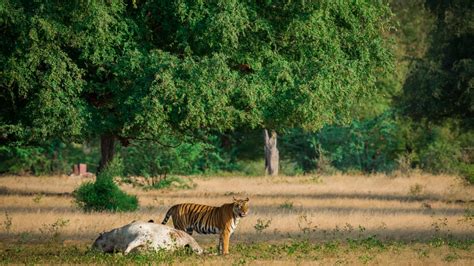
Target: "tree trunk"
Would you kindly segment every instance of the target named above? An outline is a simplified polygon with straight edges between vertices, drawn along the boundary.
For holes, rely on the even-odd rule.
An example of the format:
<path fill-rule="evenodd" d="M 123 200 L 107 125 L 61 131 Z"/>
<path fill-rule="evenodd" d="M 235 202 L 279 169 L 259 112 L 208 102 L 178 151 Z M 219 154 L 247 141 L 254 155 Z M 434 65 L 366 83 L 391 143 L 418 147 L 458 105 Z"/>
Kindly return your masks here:
<path fill-rule="evenodd" d="M 114 148 L 115 138 L 113 135 L 102 135 L 101 138 L 101 144 L 100 142 L 101 150 L 101 158 L 98 169 L 97 168 L 97 173 L 100 173 L 112 160 L 114 156 L 115 150 Z"/>
<path fill-rule="evenodd" d="M 264 129 L 265 145 L 265 173 L 268 174 L 272 176 L 276 176 L 278 175 L 279 165 L 279 152 L 277 148 L 277 135 L 275 131 L 271 131 L 271 136 L 269 136 L 267 129 Z"/>

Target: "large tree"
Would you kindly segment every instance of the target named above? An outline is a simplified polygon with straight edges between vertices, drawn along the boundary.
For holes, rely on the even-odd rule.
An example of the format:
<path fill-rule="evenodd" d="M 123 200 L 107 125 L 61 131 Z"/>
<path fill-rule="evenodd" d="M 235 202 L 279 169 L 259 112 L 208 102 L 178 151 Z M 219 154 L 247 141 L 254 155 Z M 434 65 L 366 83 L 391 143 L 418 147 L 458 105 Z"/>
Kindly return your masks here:
<path fill-rule="evenodd" d="M 345 122 L 350 118 L 352 107 L 362 101 L 375 90 L 375 79 L 389 69 L 391 60 L 386 41 L 390 13 L 387 6 L 378 1 L 247 1 L 162 1 L 158 0 L 138 1 L 49 1 L 39 2 L 3 0 L 0 6 L 0 32 L 4 37 L 0 42 L 0 109 L 0 141 L 4 143 L 29 143 L 54 137 L 68 140 L 101 137 L 102 167 L 113 157 L 115 141 L 127 146 L 131 139 L 147 139 L 159 141 L 165 136 L 204 138 L 210 132 L 225 132 L 238 127 L 258 127 L 275 131 L 296 127 L 314 131 L 326 124 Z"/>
<path fill-rule="evenodd" d="M 273 130 L 274 142 L 266 141 L 266 167 L 270 173 L 277 173 L 278 169 L 270 162 L 277 162 L 276 131 L 296 127 L 314 131 L 326 124 L 346 122 L 352 117 L 351 110 L 375 91 L 374 83 L 378 76 L 390 69 L 390 57 L 384 36 L 388 34 L 388 21 L 390 14 L 388 7 L 380 2 L 368 1 L 339 2 L 329 1 L 271 1 L 243 3 L 239 1 L 177 1 L 171 5 L 168 1 L 146 1 L 143 7 L 147 24 L 152 33 L 148 35 L 153 45 L 178 57 L 190 57 L 202 60 L 217 54 L 224 55 L 222 65 L 238 75 L 238 85 L 233 89 L 246 92 L 231 100 L 242 110 L 247 110 L 259 127 Z M 187 109 L 176 108 L 176 113 L 186 113 Z"/>

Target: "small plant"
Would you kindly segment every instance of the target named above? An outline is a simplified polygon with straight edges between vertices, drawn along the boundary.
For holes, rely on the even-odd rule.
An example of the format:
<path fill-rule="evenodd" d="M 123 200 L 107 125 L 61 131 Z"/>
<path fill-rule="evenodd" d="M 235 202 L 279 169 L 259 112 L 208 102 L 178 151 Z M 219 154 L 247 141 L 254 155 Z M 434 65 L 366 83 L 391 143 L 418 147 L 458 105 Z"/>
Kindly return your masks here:
<path fill-rule="evenodd" d="M 254 226 L 254 230 L 255 228 L 256 232 L 260 234 L 261 233 L 270 226 L 272 220 L 271 219 L 267 220 L 263 219 L 257 219 L 257 223 Z"/>
<path fill-rule="evenodd" d="M 455 253 L 451 253 L 447 255 L 444 258 L 445 261 L 448 262 L 452 262 L 460 258 L 461 257 L 457 254 Z"/>
<path fill-rule="evenodd" d="M 340 245 L 341 244 L 337 241 L 330 241 L 324 244 L 324 250 L 326 251 L 335 253 L 338 249 Z"/>
<path fill-rule="evenodd" d="M 436 221 L 431 224 L 436 233 L 439 233 L 442 229 L 447 227 L 448 223 L 448 221 L 446 217 L 444 218 L 440 218 Z"/>
<path fill-rule="evenodd" d="M 5 220 L 3 222 L 3 226 L 6 232 L 9 233 L 10 233 L 12 225 L 12 216 L 11 218 L 6 210 L 5 213 Z"/>
<path fill-rule="evenodd" d="M 386 249 L 386 245 L 374 235 L 370 235 L 369 237 L 365 238 L 354 239 L 348 238 L 347 241 L 351 249 L 361 248 L 365 248 L 367 250 L 371 250 L 376 248 L 380 250 L 384 250 Z"/>
<path fill-rule="evenodd" d="M 364 239 L 360 240 L 360 244 L 366 248 L 366 249 L 370 249 L 377 248 L 381 250 L 385 250 L 385 246 L 382 241 L 378 239 L 376 235 L 370 235 L 370 236 Z"/>
<path fill-rule="evenodd" d="M 375 256 L 370 254 L 362 254 L 364 255 L 360 255 L 358 258 L 362 263 L 366 264 L 368 263 L 375 258 Z"/>
<path fill-rule="evenodd" d="M 285 201 L 284 203 L 280 204 L 278 208 L 281 209 L 292 210 L 294 206 L 293 207 L 293 203 L 289 201 Z"/>
<path fill-rule="evenodd" d="M 430 240 L 429 244 L 434 247 L 439 247 L 443 246 L 446 242 L 445 241 L 442 237 L 434 237 L 434 238 Z"/>
<path fill-rule="evenodd" d="M 50 224 L 43 224 L 41 228 L 39 228 L 40 233 L 44 235 L 49 237 L 51 241 L 55 241 L 59 240 L 60 234 L 60 230 L 64 227 L 65 227 L 69 224 L 69 220 L 68 219 L 58 218 L 54 223 Z"/>
<path fill-rule="evenodd" d="M 287 245 L 285 245 L 286 250 L 288 255 L 291 255 L 297 252 L 298 251 L 304 253 L 309 253 L 311 250 L 311 246 L 309 242 L 307 241 L 293 241 L 291 244 Z"/>
<path fill-rule="evenodd" d="M 364 226 L 358 225 L 358 238 L 362 238 L 366 229 Z"/>
<path fill-rule="evenodd" d="M 411 186 L 410 185 L 410 189 L 409 194 L 412 196 L 420 196 L 423 190 L 423 186 L 420 184 L 416 183 L 415 185 Z"/>
<path fill-rule="evenodd" d="M 29 242 L 32 236 L 31 232 L 22 232 L 18 235 L 18 239 L 19 243 L 25 243 Z"/>
<path fill-rule="evenodd" d="M 324 183 L 323 182 L 323 180 L 321 176 L 319 175 L 314 175 L 316 176 L 311 176 L 310 179 L 311 183 L 320 184 Z"/>
<path fill-rule="evenodd" d="M 235 266 L 234 265 L 236 266 L 241 265 L 247 265 L 248 263 L 248 262 L 245 258 L 241 258 L 237 261 L 236 261 L 231 265 Z"/>
<path fill-rule="evenodd" d="M 421 249 L 417 250 L 417 251 L 419 258 L 427 258 L 429 257 L 428 250 L 426 249 Z"/>
<path fill-rule="evenodd" d="M 38 203 L 39 203 L 44 196 L 43 194 L 39 193 L 38 194 L 37 193 L 33 199 L 33 202 Z"/>
<path fill-rule="evenodd" d="M 343 228 L 343 232 L 344 231 L 348 233 L 351 233 L 354 229 L 354 228 L 351 224 L 347 223 L 346 223 Z"/>
<path fill-rule="evenodd" d="M 306 215 L 302 215 L 298 217 L 298 226 L 301 231 L 305 234 L 307 234 L 311 232 L 315 232 L 317 228 L 317 226 L 312 226 L 312 222 Z"/>

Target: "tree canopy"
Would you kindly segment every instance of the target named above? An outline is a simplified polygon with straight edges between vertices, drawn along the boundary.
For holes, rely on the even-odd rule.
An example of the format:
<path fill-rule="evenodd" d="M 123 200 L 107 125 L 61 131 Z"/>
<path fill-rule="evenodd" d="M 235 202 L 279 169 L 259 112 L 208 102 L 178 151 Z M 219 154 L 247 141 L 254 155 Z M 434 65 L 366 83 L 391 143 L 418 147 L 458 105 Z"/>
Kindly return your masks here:
<path fill-rule="evenodd" d="M 17 1 L 3 0 L 0 4 L 0 31 L 3 37 L 0 41 L 0 141 L 4 143 L 27 143 L 53 138 L 76 140 L 107 136 L 126 145 L 132 139 L 160 139 L 164 136 L 198 136 L 211 131 L 222 132 L 240 126 L 279 129 L 294 127 L 315 131 L 326 124 L 345 122 L 351 117 L 351 107 L 373 93 L 376 79 L 391 69 L 391 57 L 387 42 L 390 14 L 388 6 L 381 1 L 360 0 L 356 1 L 164 1 L 157 0 L 139 1 Z"/>
<path fill-rule="evenodd" d="M 425 52 L 419 55 L 416 59 L 404 85 L 404 92 L 399 100 L 399 104 L 403 109 L 405 113 L 416 119 L 426 118 L 431 121 L 442 122 L 448 119 L 457 119 L 463 122 L 463 126 L 473 129 L 474 123 L 474 58 L 474 53 L 472 48 L 474 44 L 474 1 L 456 0 L 454 1 L 426 1 L 425 6 L 433 15 L 433 27 L 429 35 L 430 41 Z"/>

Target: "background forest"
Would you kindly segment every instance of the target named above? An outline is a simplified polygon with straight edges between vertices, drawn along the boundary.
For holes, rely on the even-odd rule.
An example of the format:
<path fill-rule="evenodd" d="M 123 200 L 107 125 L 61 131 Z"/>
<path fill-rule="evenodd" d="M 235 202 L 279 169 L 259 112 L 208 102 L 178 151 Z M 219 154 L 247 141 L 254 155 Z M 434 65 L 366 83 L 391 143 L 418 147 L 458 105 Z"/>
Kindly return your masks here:
<path fill-rule="evenodd" d="M 90 171 L 95 172 L 101 165 L 101 145 L 112 147 L 121 164 L 125 175 L 158 176 L 169 174 L 221 174 L 229 172 L 250 175 L 262 175 L 264 171 L 264 145 L 263 128 L 275 129 L 278 134 L 281 173 L 291 175 L 310 173 L 359 172 L 407 173 L 413 169 L 436 173 L 456 173 L 474 183 L 474 1 L 394 0 L 388 2 L 389 9 L 373 13 L 365 19 L 384 25 L 383 40 L 373 37 L 370 29 L 357 29 L 361 37 L 354 35 L 342 52 L 359 58 L 360 65 L 336 70 L 347 74 L 347 80 L 335 79 L 336 73 L 304 79 L 295 79 L 302 67 L 290 59 L 321 52 L 309 47 L 291 45 L 291 39 L 305 38 L 327 45 L 325 66 L 329 72 L 331 60 L 343 62 L 331 48 L 332 32 L 319 31 L 316 39 L 302 24 L 294 23 L 285 34 L 273 31 L 280 25 L 287 25 L 294 12 L 307 12 L 303 9 L 281 5 L 271 6 L 281 17 L 272 17 L 257 6 L 240 9 L 241 3 L 232 1 L 225 7 L 214 4 L 207 9 L 182 1 L 173 6 L 160 1 L 134 1 L 125 5 L 118 1 L 88 7 L 86 12 L 76 3 L 57 5 L 40 1 L 26 6 L 27 1 L 0 1 L 0 174 L 70 174 L 72 164 L 87 163 Z M 301 111 L 291 96 L 291 88 L 318 81 L 326 81 L 333 87 L 350 87 L 357 91 L 349 107 L 337 102 L 338 94 L 332 95 L 326 103 L 306 104 Z M 337 27 L 349 29 L 347 34 L 353 30 L 346 6 L 340 5 L 332 14 Z M 267 80 L 263 76 L 272 78 L 283 89 L 275 94 L 283 97 L 263 97 Z M 351 45 L 368 39 L 374 40 L 366 54 Z M 272 41 L 285 52 L 270 52 L 263 43 Z M 318 113 L 319 108 L 337 110 L 331 113 Z M 213 12 L 213 20 L 204 20 L 202 16 Z M 201 91 L 199 84 L 208 84 L 209 90 Z M 261 109 L 257 101 L 266 101 L 266 109 Z M 194 92 L 194 96 L 182 92 L 183 87 Z M 316 117 L 317 121 L 308 121 L 305 115 Z M 68 90 L 57 90 L 55 86 L 65 86 Z M 165 118 L 166 108 L 174 109 Z M 166 101 L 157 103 L 155 99 L 160 97 Z M 81 101 L 71 95 L 81 94 Z M 190 80 L 195 87 L 184 85 Z"/>

